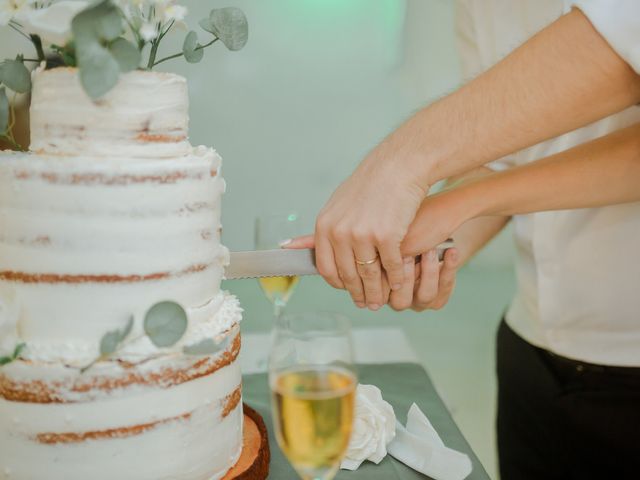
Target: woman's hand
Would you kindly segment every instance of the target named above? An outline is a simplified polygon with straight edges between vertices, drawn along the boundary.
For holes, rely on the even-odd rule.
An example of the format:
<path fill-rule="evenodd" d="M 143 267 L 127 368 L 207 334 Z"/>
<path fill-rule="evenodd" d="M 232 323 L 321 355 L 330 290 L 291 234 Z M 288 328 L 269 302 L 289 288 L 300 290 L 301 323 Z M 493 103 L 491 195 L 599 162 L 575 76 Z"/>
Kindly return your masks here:
<path fill-rule="evenodd" d="M 318 270 L 328 283 L 337 288 L 346 288 L 357 306 L 378 310 L 385 302 L 385 290 L 399 290 L 405 281 L 404 266 L 400 248 L 405 235 L 426 192 L 414 180 L 406 169 L 395 168 L 385 157 L 385 143 L 372 152 L 358 168 L 334 193 L 317 218 L 315 234 L 316 257 Z"/>
<path fill-rule="evenodd" d="M 460 255 L 456 248 L 446 250 L 442 263 L 438 258 L 435 250 L 431 250 L 422 255 L 419 262 L 409 261 L 405 263 L 405 274 L 410 276 L 411 280 L 404 283 L 402 288 L 391 293 L 389 304 L 396 311 L 406 310 L 410 308 L 419 312 L 428 309 L 439 310 L 447 304 L 455 286 L 457 269 L 460 265 Z"/>

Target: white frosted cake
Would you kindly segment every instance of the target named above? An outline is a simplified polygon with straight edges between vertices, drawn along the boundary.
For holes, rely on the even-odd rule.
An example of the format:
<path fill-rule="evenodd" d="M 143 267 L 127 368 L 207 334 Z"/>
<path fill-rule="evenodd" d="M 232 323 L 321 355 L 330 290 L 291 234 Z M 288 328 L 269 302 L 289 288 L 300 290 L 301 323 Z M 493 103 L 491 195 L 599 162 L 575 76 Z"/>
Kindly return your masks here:
<path fill-rule="evenodd" d="M 136 71 L 121 76 L 119 85 L 95 103 L 84 94 L 74 69 L 61 68 L 35 73 L 31 112 L 31 152 L 0 152 L 0 355 L 10 355 L 17 345 L 26 344 L 18 359 L 0 367 L 0 480 L 209 480 L 222 478 L 240 455 L 242 440 L 241 376 L 238 363 L 241 311 L 236 298 L 219 289 L 229 251 L 220 243 L 220 206 L 225 184 L 220 172 L 221 158 L 211 148 L 191 146 L 188 141 L 188 96 L 185 78 L 172 74 Z M 168 300 L 181 305 L 188 315 L 188 330 L 177 344 L 167 348 L 156 347 L 142 329 L 145 313 L 152 305 Z M 134 323 L 128 339 L 118 351 L 83 370 L 100 356 L 100 342 L 106 332 L 125 328 L 131 318 Z M 213 338 L 220 350 L 204 355 L 186 355 L 183 348 Z"/>

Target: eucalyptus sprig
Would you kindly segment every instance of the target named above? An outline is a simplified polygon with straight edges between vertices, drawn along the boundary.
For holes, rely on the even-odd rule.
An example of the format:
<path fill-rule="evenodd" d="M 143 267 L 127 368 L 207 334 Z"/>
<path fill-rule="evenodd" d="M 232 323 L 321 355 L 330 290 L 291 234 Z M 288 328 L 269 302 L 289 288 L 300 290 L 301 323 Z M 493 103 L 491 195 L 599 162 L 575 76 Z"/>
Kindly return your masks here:
<path fill-rule="evenodd" d="M 35 52 L 35 58 L 26 58 L 22 55 L 0 62 L 0 138 L 4 138 L 15 148 L 20 148 L 10 132 L 14 121 L 6 89 L 25 94 L 31 89 L 30 74 L 24 63 L 43 63 L 47 58 L 47 49 L 56 52 L 64 66 L 78 67 L 81 83 L 87 94 L 94 100 L 101 97 L 117 84 L 120 74 L 142 68 L 149 70 L 166 61 L 181 57 L 191 64 L 202 60 L 205 49 L 219 41 L 230 51 L 238 51 L 246 45 L 248 38 L 248 21 L 242 10 L 232 7 L 213 9 L 207 17 L 199 21 L 200 27 L 212 37 L 204 43 L 200 43 L 196 31 L 189 31 L 183 42 L 182 51 L 158 59 L 161 41 L 177 25 L 183 23 L 187 8 L 177 4 L 175 0 L 101 0 L 91 3 L 86 0 L 79 0 L 75 2 L 52 0 L 45 2 L 23 2 L 13 11 L 4 12 L 8 7 L 0 5 L 0 19 L 5 18 L 6 25 L 30 43 Z M 143 53 L 149 55 L 143 63 Z"/>
<path fill-rule="evenodd" d="M 80 370 L 82 374 L 100 361 L 106 360 L 129 344 L 136 341 L 145 336 L 158 348 L 167 348 L 172 347 L 184 337 L 188 327 L 188 319 L 186 311 L 180 304 L 170 301 L 163 301 L 152 306 L 145 315 L 143 324 L 144 334 L 129 339 L 133 326 L 134 320 L 132 315 L 125 327 L 105 333 L 101 338 L 100 347 L 100 355 L 94 360 Z M 205 339 L 195 344 L 183 347 L 183 353 L 190 355 L 209 355 L 217 352 L 222 348 L 211 339 Z"/>
<path fill-rule="evenodd" d="M 117 84 L 120 73 L 124 73 L 138 68 L 141 60 L 141 53 L 137 47 L 122 36 L 124 32 L 122 12 L 111 0 L 104 0 L 78 13 L 72 20 L 72 29 L 75 46 L 75 56 L 79 69 L 81 82 L 84 89 L 92 98 L 97 99 L 106 93 Z"/>
<path fill-rule="evenodd" d="M 100 343 L 100 355 L 90 363 L 84 367 L 81 368 L 81 373 L 85 372 L 100 361 L 106 360 L 121 347 L 131 332 L 134 322 L 133 316 L 129 318 L 129 319 L 126 325 L 121 329 L 110 331 L 104 334 Z"/>
<path fill-rule="evenodd" d="M 22 352 L 26 346 L 26 344 L 24 343 L 19 343 L 14 349 L 14 350 L 11 355 L 5 356 L 0 357 L 0 366 L 3 366 L 13 362 L 13 361 L 17 360 Z"/>
<path fill-rule="evenodd" d="M 157 51 L 152 49 L 148 64 L 148 68 L 150 69 L 157 65 L 166 61 L 184 56 L 185 60 L 190 63 L 197 63 L 202 60 L 204 53 L 204 49 L 212 45 L 219 40 L 231 51 L 238 51 L 245 47 L 248 40 L 248 21 L 243 11 L 235 7 L 228 7 L 219 9 L 213 9 L 209 16 L 199 21 L 199 24 L 202 29 L 215 37 L 205 44 L 199 44 L 196 31 L 191 31 L 187 34 L 183 43 L 183 51 L 179 52 L 156 61 L 155 58 Z M 162 35 L 158 38 L 161 40 L 164 35 Z"/>

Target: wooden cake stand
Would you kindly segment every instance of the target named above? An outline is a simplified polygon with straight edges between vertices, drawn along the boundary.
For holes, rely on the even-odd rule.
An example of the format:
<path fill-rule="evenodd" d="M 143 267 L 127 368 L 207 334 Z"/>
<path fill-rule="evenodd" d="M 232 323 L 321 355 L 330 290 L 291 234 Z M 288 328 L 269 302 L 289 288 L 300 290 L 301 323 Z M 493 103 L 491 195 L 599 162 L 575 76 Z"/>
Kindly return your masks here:
<path fill-rule="evenodd" d="M 243 446 L 241 455 L 238 461 L 221 480 L 265 480 L 269 472 L 270 452 L 268 442 L 268 435 L 266 427 L 262 418 L 255 410 L 243 403 L 244 420 L 243 435 Z"/>

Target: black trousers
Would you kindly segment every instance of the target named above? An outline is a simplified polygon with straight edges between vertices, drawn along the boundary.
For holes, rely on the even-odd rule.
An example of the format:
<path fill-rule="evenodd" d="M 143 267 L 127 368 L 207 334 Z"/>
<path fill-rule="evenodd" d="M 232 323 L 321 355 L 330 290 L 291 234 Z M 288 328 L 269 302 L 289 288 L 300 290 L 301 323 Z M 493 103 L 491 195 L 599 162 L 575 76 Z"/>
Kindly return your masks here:
<path fill-rule="evenodd" d="M 511 330 L 503 320 L 499 328 L 497 342 L 498 405 L 497 428 L 500 472 L 502 480 L 640 479 L 640 368 L 606 367 L 583 363 L 557 356 L 528 343 Z"/>

